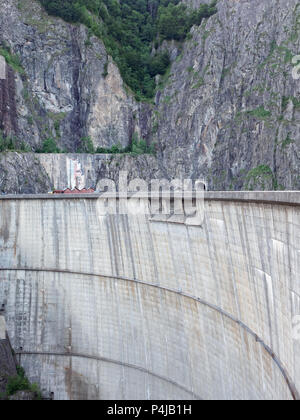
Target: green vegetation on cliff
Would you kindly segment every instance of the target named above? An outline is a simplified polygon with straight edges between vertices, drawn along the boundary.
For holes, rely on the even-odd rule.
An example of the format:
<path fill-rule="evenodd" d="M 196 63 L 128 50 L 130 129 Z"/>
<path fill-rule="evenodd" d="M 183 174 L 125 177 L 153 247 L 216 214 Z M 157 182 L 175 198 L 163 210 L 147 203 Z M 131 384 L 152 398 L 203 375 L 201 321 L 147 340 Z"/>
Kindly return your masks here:
<path fill-rule="evenodd" d="M 272 171 L 270 167 L 266 165 L 261 165 L 257 167 L 252 169 L 248 173 L 246 177 L 245 184 L 246 190 L 252 190 L 259 189 L 263 190 L 267 189 L 272 190 L 277 190 L 276 180 Z"/>
<path fill-rule="evenodd" d="M 30 149 L 28 145 L 24 142 L 13 136 L 5 136 L 3 132 L 0 129 L 0 152 L 13 151 L 26 152 L 30 151 Z"/>
<path fill-rule="evenodd" d="M 184 4 L 179 4 L 179 0 L 124 0 L 120 3 L 116 0 L 39 0 L 48 13 L 60 17 L 69 22 L 75 23 L 80 22 L 85 24 L 90 29 L 91 33 L 102 39 L 108 52 L 118 64 L 124 81 L 134 92 L 137 99 L 152 98 L 156 90 L 155 75 L 164 75 L 170 63 L 168 51 L 157 52 L 157 48 L 164 39 L 171 40 L 183 41 L 193 25 L 200 25 L 203 18 L 207 18 L 216 12 L 216 0 L 209 5 L 203 5 L 197 10 L 189 10 Z M 154 45 L 156 52 L 152 53 Z"/>
<path fill-rule="evenodd" d="M 83 143 L 83 149 L 76 151 L 79 153 L 89 153 L 112 154 L 128 154 L 134 156 L 144 154 L 148 154 L 155 155 L 156 151 L 154 142 L 149 147 L 146 141 L 138 137 L 137 133 L 134 133 L 131 142 L 128 146 L 124 148 L 119 144 L 114 145 L 109 148 L 98 147 L 95 151 L 91 138 L 86 138 L 82 139 Z"/>
<path fill-rule="evenodd" d="M 8 65 L 11 66 L 12 69 L 21 74 L 24 74 L 24 70 L 21 64 L 18 56 L 12 54 L 10 49 L 8 46 L 4 45 L 0 46 L 0 55 L 4 57 Z"/>
<path fill-rule="evenodd" d="M 30 392 L 32 400 L 42 400 L 42 394 L 37 384 L 31 384 L 27 377 L 26 377 L 24 369 L 20 366 L 17 366 L 17 376 L 8 377 L 7 380 L 6 392 L 0 395 L 0 400 L 7 400 L 11 397 L 15 395 L 19 392 L 23 391 Z"/>

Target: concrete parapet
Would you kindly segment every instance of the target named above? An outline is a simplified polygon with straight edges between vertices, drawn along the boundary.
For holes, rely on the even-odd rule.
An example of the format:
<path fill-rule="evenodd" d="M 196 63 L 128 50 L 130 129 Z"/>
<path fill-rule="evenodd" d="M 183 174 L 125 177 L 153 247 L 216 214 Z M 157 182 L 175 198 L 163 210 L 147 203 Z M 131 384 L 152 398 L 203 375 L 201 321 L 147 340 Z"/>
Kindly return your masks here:
<path fill-rule="evenodd" d="M 212 191 L 210 192 L 205 192 L 204 195 L 205 200 L 210 201 L 248 202 L 267 203 L 274 204 L 291 205 L 296 206 L 300 205 L 300 192 L 296 191 L 256 191 L 220 192 Z M 17 195 L 9 194 L 0 195 L 0 200 L 41 200 L 50 199 L 61 200 L 88 199 L 92 200 L 107 197 L 107 193 L 95 193 L 91 194 L 70 194 L 66 195 L 58 194 L 21 194 Z M 129 192 L 126 196 L 144 199 L 149 197 L 150 199 L 152 195 L 145 193 L 136 193 L 134 194 Z M 111 197 L 123 197 L 123 195 L 118 193 L 114 194 L 112 192 Z M 168 193 L 165 197 L 169 197 Z"/>

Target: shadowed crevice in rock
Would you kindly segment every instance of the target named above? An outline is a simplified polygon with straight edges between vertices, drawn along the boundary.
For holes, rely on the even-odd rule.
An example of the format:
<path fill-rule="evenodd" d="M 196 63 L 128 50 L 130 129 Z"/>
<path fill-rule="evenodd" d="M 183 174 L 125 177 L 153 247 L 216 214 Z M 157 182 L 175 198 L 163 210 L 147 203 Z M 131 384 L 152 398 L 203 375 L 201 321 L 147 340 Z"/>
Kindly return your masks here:
<path fill-rule="evenodd" d="M 14 71 L 10 66 L 6 66 L 6 79 L 0 79 L 0 129 L 5 136 L 17 135 L 18 131 L 17 119 L 16 104 L 16 99 L 15 78 Z"/>

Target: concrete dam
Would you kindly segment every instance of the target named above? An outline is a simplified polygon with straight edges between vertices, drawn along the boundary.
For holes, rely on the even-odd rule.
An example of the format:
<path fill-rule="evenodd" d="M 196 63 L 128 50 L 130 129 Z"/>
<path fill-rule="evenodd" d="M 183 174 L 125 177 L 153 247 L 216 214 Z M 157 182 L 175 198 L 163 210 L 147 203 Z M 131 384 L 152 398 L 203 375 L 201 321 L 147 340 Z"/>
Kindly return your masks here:
<path fill-rule="evenodd" d="M 103 210 L 105 200 L 99 194 L 81 195 L 1 196 L 0 201 L 0 305 L 5 317 L 9 336 L 17 357 L 31 381 L 39 383 L 42 389 L 53 392 L 55 399 L 227 399 L 273 399 L 288 400 L 299 399 L 300 377 L 300 194 L 296 192 L 206 192 L 205 197 L 205 217 L 201 226 L 188 225 L 182 218 L 176 222 L 148 215 L 108 215 Z M 148 206 L 148 199 L 136 199 L 136 205 Z"/>

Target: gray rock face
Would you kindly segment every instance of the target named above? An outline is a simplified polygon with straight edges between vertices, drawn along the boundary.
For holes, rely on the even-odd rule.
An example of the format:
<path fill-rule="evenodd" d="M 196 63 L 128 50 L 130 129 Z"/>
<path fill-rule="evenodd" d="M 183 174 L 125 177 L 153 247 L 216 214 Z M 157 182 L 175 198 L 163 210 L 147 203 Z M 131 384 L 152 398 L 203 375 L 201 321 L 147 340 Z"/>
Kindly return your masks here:
<path fill-rule="evenodd" d="M 44 193 L 49 191 L 53 188 L 49 177 L 45 170 L 38 160 L 38 155 L 35 156 L 33 153 L 19 154 L 21 153 L 0 153 L 0 194 L 7 193 Z"/>
<path fill-rule="evenodd" d="M 17 105 L 17 127 L 13 127 L 16 134 L 32 146 L 40 144 L 46 138 L 53 137 L 61 148 L 74 151 L 82 145 L 82 138 L 90 136 L 95 146 L 109 146 L 119 143 L 126 147 L 139 120 L 133 118 L 133 113 L 139 114 L 139 108 L 125 90 L 118 70 L 106 53 L 103 43 L 95 37 L 90 37 L 85 26 L 74 26 L 47 15 L 36 1 L 26 0 L 19 2 L 15 0 L 8 0 L 2 5 L 0 13 L 0 41 L 10 47 L 13 53 L 18 55 L 25 72 L 22 76 L 16 72 L 14 87 L 16 91 L 15 98 Z M 104 69 L 107 64 L 108 75 L 104 77 Z"/>
<path fill-rule="evenodd" d="M 29 391 L 17 391 L 16 394 L 10 397 L 9 400 L 13 401 L 14 399 L 15 401 L 22 400 L 26 400 L 24 401 L 30 400 L 34 400 L 35 398 L 35 394 L 33 392 Z"/>
<path fill-rule="evenodd" d="M 300 52 L 299 37 L 299 23 L 300 9 L 298 0 L 281 0 L 277 1 L 245 0 L 236 1 L 220 0 L 218 4 L 218 13 L 198 28 L 192 28 L 192 38 L 186 42 L 181 58 L 174 62 L 168 84 L 159 99 L 157 117 L 157 136 L 160 152 L 160 158 L 170 174 L 176 175 L 179 169 L 185 174 L 194 177 L 205 176 L 211 189 L 240 189 L 244 188 L 273 189 L 281 186 L 288 189 L 300 189 L 299 175 L 300 129 L 299 123 L 300 111 L 299 103 L 300 83 L 292 78 L 292 57 Z"/>
<path fill-rule="evenodd" d="M 192 29 L 190 38 L 181 46 L 174 42 L 166 44 L 173 60 L 169 77 L 165 77 L 155 99 L 155 105 L 138 104 L 124 87 L 118 69 L 107 54 L 101 41 L 88 35 L 88 31 L 82 26 L 74 26 L 47 15 L 36 1 L 23 0 L 20 4 L 15 0 L 7 0 L 0 10 L 0 40 L 10 46 L 13 53 L 19 55 L 25 74 L 8 69 L 8 79 L 0 82 L 0 127 L 7 132 L 16 134 L 33 148 L 41 144 L 46 138 L 53 137 L 60 147 L 74 153 L 82 147 L 82 138 L 90 136 L 95 146 L 109 147 L 115 144 L 128 145 L 134 131 L 148 141 L 157 143 L 157 159 L 150 157 L 113 156 L 98 170 L 98 157 L 90 157 L 89 162 L 96 161 L 91 180 L 94 184 L 102 174 L 117 178 L 119 169 L 126 168 L 132 176 L 143 176 L 148 179 L 154 176 L 171 178 L 180 176 L 206 179 L 210 189 L 300 189 L 299 164 L 300 146 L 300 81 L 292 77 L 293 65 L 292 58 L 300 53 L 299 31 L 300 11 L 298 0 L 219 0 L 217 14 Z M 20 182 L 28 157 L 19 157 L 14 166 L 2 166 L 6 174 L 13 174 L 14 180 L 1 184 L 9 192 L 24 192 L 28 190 L 25 183 Z M 41 175 L 29 186 L 30 192 L 41 191 L 50 185 L 44 180 L 57 170 L 41 165 Z M 197 7 L 206 0 L 186 0 L 191 7 Z M 50 161 L 57 162 L 64 158 L 54 158 Z M 107 64 L 108 76 L 104 75 Z"/>
<path fill-rule="evenodd" d="M 5 393 L 8 380 L 9 377 L 17 375 L 15 363 L 12 355 L 12 351 L 9 343 L 8 340 L 0 340 L 0 399 L 1 401 L 1 396 Z"/>
<path fill-rule="evenodd" d="M 4 74 L 5 78 L 0 80 L 0 125 L 3 130 L 3 135 L 9 136 L 17 131 L 17 117 L 16 113 L 15 92 L 15 80 L 14 71 L 4 63 Z"/>

